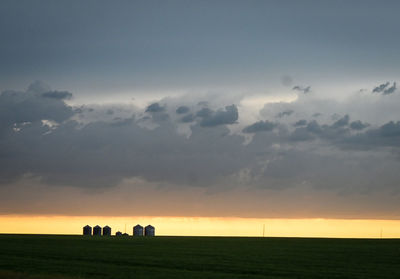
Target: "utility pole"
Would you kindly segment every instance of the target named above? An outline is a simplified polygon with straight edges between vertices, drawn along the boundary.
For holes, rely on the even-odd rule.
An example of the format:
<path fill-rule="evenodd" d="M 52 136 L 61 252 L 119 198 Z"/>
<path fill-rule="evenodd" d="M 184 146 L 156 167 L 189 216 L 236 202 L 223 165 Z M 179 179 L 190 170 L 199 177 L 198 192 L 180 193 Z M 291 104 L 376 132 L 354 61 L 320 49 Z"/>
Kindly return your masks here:
<path fill-rule="evenodd" d="M 265 224 L 263 224 L 263 237 L 265 237 Z"/>

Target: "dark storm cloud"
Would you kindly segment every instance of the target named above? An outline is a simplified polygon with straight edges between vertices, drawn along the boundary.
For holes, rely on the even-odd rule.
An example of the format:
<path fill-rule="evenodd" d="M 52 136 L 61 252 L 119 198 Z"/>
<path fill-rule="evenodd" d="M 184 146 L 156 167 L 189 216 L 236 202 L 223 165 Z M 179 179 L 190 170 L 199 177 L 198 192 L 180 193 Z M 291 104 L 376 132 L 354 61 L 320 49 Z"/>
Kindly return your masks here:
<path fill-rule="evenodd" d="M 287 111 L 279 112 L 276 116 L 276 117 L 281 118 L 287 116 L 291 116 L 289 115 L 293 114 L 294 111 L 292 110 L 285 110 Z"/>
<path fill-rule="evenodd" d="M 85 188 L 111 187 L 126 179 L 137 177 L 155 183 L 166 183 L 178 186 L 198 186 L 222 189 L 228 185 L 248 185 L 278 189 L 293 187 L 304 181 L 317 188 L 328 188 L 334 191 L 346 191 L 344 184 L 352 171 L 362 176 L 352 178 L 354 182 L 353 191 L 360 191 L 373 179 L 372 172 L 366 170 L 377 165 L 365 159 L 361 160 L 359 156 L 367 158 L 373 153 L 380 158 L 387 158 L 386 148 L 390 147 L 392 152 L 400 152 L 400 121 L 391 121 L 368 126 L 366 121 L 356 120 L 350 123 L 351 115 L 342 113 L 334 120 L 322 116 L 317 121 L 312 119 L 313 109 L 308 114 L 311 119 L 304 118 L 286 123 L 283 118 L 275 122 L 264 120 L 248 125 L 240 119 L 237 107 L 232 105 L 218 109 L 202 108 L 195 113 L 179 116 L 166 114 L 159 104 L 163 103 L 163 108 L 176 107 L 177 100 L 156 102 L 152 109 L 133 109 L 124 116 L 120 116 L 121 107 L 115 106 L 98 106 L 95 112 L 89 114 L 86 107 L 71 108 L 61 99 L 43 97 L 43 93 L 52 91 L 37 83 L 25 92 L 7 91 L 0 95 L 1 114 L 0 123 L 5 129 L 0 138 L 0 183 L 11 183 L 27 175 L 33 176 L 50 185 L 67 185 Z M 237 132 L 230 131 L 226 125 L 234 124 L 246 134 L 251 134 L 251 142 L 244 143 L 246 137 Z M 302 106 L 310 104 L 302 102 L 289 103 L 291 109 L 302 112 L 298 115 L 305 115 Z M 271 103 L 264 108 L 271 111 L 271 118 L 284 107 Z M 178 132 L 180 125 L 187 127 L 184 123 L 190 123 L 190 133 L 183 135 Z M 387 189 L 393 189 L 395 178 L 385 181 Z M 399 164 L 398 159 L 394 158 L 389 160 L 394 165 Z M 187 104 L 195 107 L 197 100 Z M 73 113 L 79 108 L 83 113 Z M 326 115 L 331 115 L 334 111 L 327 111 Z M 112 119 L 107 113 L 113 111 Z M 354 166 L 353 161 L 362 162 Z M 378 98 L 384 102 L 388 98 Z M 315 107 L 323 109 L 319 103 Z M 335 106 L 335 111 L 342 111 Z M 43 120 L 54 121 L 49 123 Z"/>
<path fill-rule="evenodd" d="M 359 120 L 358 121 L 354 121 L 350 123 L 350 125 L 351 129 L 356 130 L 362 130 L 368 127 L 369 125 L 368 123 L 364 123 Z"/>
<path fill-rule="evenodd" d="M 383 95 L 387 95 L 391 94 L 395 92 L 397 88 L 396 82 L 393 82 L 392 86 L 390 86 L 390 82 L 386 82 L 386 83 L 381 84 L 373 89 L 372 92 L 377 93 L 382 93 Z"/>
<path fill-rule="evenodd" d="M 189 4 L 181 0 L 159 3 L 155 1 L 121 1 L 117 4 L 107 1 L 58 1 L 44 0 L 19 2 L 4 0 L 0 12 L 0 32 L 2 40 L 0 47 L 1 74 L 0 83 L 9 88 L 31 76 L 41 76 L 47 79 L 64 80 L 65 84 L 76 88 L 80 85 L 87 89 L 94 87 L 103 89 L 102 94 L 109 92 L 118 84 L 125 86 L 139 86 L 153 89 L 177 87 L 192 88 L 206 84 L 229 85 L 262 83 L 267 73 L 275 74 L 280 71 L 288 72 L 295 79 L 300 72 L 305 76 L 324 72 L 336 77 L 348 77 L 353 72 L 365 73 L 365 69 L 370 69 L 371 75 L 396 69 L 400 59 L 395 54 L 399 47 L 400 39 L 396 36 L 398 1 L 388 0 L 382 5 L 375 1 L 352 0 L 346 9 L 334 1 L 319 6 L 313 0 L 300 3 L 285 1 L 255 1 L 253 6 L 244 1 L 221 1 L 211 4 L 194 1 Z M 290 84 L 292 79 L 287 76 L 283 79 L 283 84 Z M 376 21 L 370 21 L 371 10 L 375 12 Z M 344 40 L 352 43 L 353 49 L 345 47 Z M 361 49 L 368 58 L 368 62 L 360 54 Z M 100 94 L 93 89 L 89 94 Z M 329 49 L 319 42 L 331 45 Z M 387 42 L 382 52 L 382 42 Z M 149 21 L 150 14 L 155 17 Z"/>
<path fill-rule="evenodd" d="M 188 114 L 184 116 L 181 118 L 181 120 L 182 122 L 187 123 L 193 122 L 195 120 L 195 116 L 192 114 Z"/>
<path fill-rule="evenodd" d="M 200 125 L 204 127 L 212 127 L 216 126 L 229 124 L 233 124 L 237 121 L 239 116 L 237 108 L 235 105 L 229 105 L 231 106 L 226 106 L 224 110 L 221 109 L 214 112 L 214 111 L 203 109 L 197 113 L 197 116 L 201 117 Z"/>
<path fill-rule="evenodd" d="M 386 95 L 391 94 L 395 92 L 397 88 L 396 86 L 396 82 L 394 82 L 392 86 L 387 88 L 383 91 L 383 94 Z"/>
<path fill-rule="evenodd" d="M 334 144 L 342 148 L 348 149 L 359 150 L 378 150 L 387 147 L 391 147 L 400 152 L 400 122 L 391 121 L 378 127 L 372 128 L 363 132 L 354 135 L 350 134 L 338 139 Z"/>
<path fill-rule="evenodd" d="M 257 122 L 252 124 L 246 127 L 241 131 L 244 133 L 252 133 L 265 132 L 272 131 L 276 126 L 276 124 L 272 122 L 268 121 L 259 121 Z"/>
<path fill-rule="evenodd" d="M 387 88 L 388 87 L 390 83 L 389 82 L 385 82 L 387 83 L 381 84 L 373 89 L 372 92 L 377 93 L 379 93 L 385 90 L 385 88 Z"/>
<path fill-rule="evenodd" d="M 160 104 L 158 103 L 154 103 L 150 105 L 146 108 L 145 112 L 155 113 L 157 112 L 161 112 L 165 111 L 165 107 L 164 106 L 160 106 Z"/>
<path fill-rule="evenodd" d="M 28 90 L 24 92 L 14 91 L 5 91 L 0 94 L 0 134 L 12 130 L 13 125 L 26 122 L 33 123 L 39 122 L 43 120 L 51 120 L 57 122 L 62 122 L 73 116 L 74 112 L 72 108 L 64 103 L 63 99 L 45 96 L 43 90 L 49 89 L 43 84 L 37 82 L 31 85 Z"/>
<path fill-rule="evenodd" d="M 176 111 L 177 114 L 183 114 L 188 113 L 190 109 L 188 108 L 190 107 L 185 106 L 181 106 L 177 108 Z"/>
<path fill-rule="evenodd" d="M 294 86 L 292 89 L 292 90 L 304 93 L 305 94 L 309 93 L 311 90 L 311 86 L 304 87 L 300 86 Z"/>
<path fill-rule="evenodd" d="M 297 127 L 302 126 L 308 125 L 306 124 L 308 123 L 307 120 L 301 119 L 303 120 L 300 120 L 294 123 L 293 126 Z"/>
<path fill-rule="evenodd" d="M 400 137 L 400 121 L 395 122 L 391 121 L 392 122 L 387 123 L 380 127 L 379 131 L 383 138 L 384 137 Z M 400 141 L 399 144 L 400 146 Z"/>
<path fill-rule="evenodd" d="M 343 127 L 349 125 L 349 121 L 350 119 L 349 115 L 345 115 L 345 116 L 336 121 L 332 126 L 334 128 L 338 128 Z"/>
<path fill-rule="evenodd" d="M 213 111 L 211 109 L 207 108 L 203 108 L 197 112 L 196 115 L 196 116 L 204 118 L 209 117 L 212 115 Z"/>
<path fill-rule="evenodd" d="M 1 150 L 3 155 L 0 160 L 1 164 L 8 165 L 0 170 L 2 179 L 10 181 L 28 173 L 36 174 L 45 182 L 50 184 L 73 185 L 81 187 L 107 187 L 115 185 L 125 178 L 138 176 L 150 181 L 162 181 L 175 184 L 198 185 L 204 186 L 221 176 L 232 174 L 239 169 L 248 156 L 243 153 L 242 139 L 237 136 L 227 136 L 229 131 L 223 126 L 211 129 L 206 132 L 199 126 L 193 128 L 192 134 L 189 139 L 177 134 L 170 122 L 165 121 L 158 127 L 152 130 L 140 127 L 130 119 L 125 119 L 117 123 L 93 122 L 81 128 L 75 121 L 68 121 L 51 131 L 46 127 L 39 125 L 32 126 L 10 135 L 2 144 L 8 148 Z M 242 158 L 241 163 L 233 159 L 238 156 Z M 28 138 L 30 146 L 24 146 Z M 228 154 L 229 159 L 224 154 Z"/>
<path fill-rule="evenodd" d="M 173 122 L 159 105 L 150 106 L 151 116 L 147 120 L 157 123 L 158 127 L 151 129 L 139 126 L 140 120 L 136 121 L 134 117 L 126 118 L 116 117 L 109 121 L 96 120 L 83 125 L 72 119 L 74 109 L 66 105 L 62 100 L 55 98 L 45 98 L 37 88 L 35 92 L 31 91 L 21 92 L 7 91 L 0 95 L 1 115 L 0 122 L 6 131 L 0 139 L 0 178 L 0 183 L 9 183 L 29 173 L 38 177 L 44 182 L 53 185 L 57 184 L 84 187 L 99 187 L 112 186 L 126 178 L 138 176 L 151 181 L 164 181 L 170 183 L 192 185 L 206 185 L 221 176 L 229 175 L 239 170 L 248 155 L 244 153 L 243 139 L 236 135 L 229 135 L 229 130 L 223 125 L 235 123 L 238 118 L 237 108 L 233 105 L 205 114 L 198 123 L 192 126 L 192 135 L 187 138 L 177 133 Z M 41 124 L 43 120 L 52 120 L 58 123 L 56 127 Z M 103 113 L 106 117 L 111 109 L 102 108 Z M 230 154 L 231 160 L 221 154 Z M 241 156 L 241 162 L 233 159 Z M 203 125 L 211 128 L 204 129 Z"/>
<path fill-rule="evenodd" d="M 49 91 L 51 92 L 46 92 L 42 94 L 43 97 L 59 99 L 66 99 L 68 100 L 72 98 L 72 93 L 65 91 Z"/>

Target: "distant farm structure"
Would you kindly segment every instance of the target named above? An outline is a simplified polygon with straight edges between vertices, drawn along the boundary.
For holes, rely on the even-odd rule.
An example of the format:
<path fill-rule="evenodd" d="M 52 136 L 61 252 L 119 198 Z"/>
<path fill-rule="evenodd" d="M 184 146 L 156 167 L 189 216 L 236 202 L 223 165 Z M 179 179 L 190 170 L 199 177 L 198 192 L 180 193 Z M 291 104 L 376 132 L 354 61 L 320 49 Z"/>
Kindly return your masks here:
<path fill-rule="evenodd" d="M 143 232 L 144 230 L 143 226 L 142 226 L 138 224 L 137 225 L 133 227 L 133 236 L 143 236 Z"/>
<path fill-rule="evenodd" d="M 111 236 L 111 227 L 107 226 L 103 227 L 103 236 Z"/>
<path fill-rule="evenodd" d="M 96 236 L 101 236 L 102 232 L 102 228 L 98 225 L 96 225 L 93 229 L 93 235 Z"/>
<path fill-rule="evenodd" d="M 145 227 L 145 236 L 155 236 L 155 228 L 153 226 L 149 225 Z"/>
<path fill-rule="evenodd" d="M 92 235 L 92 227 L 88 225 L 87 225 L 83 227 L 83 235 Z"/>
<path fill-rule="evenodd" d="M 98 225 L 94 226 L 92 231 L 92 227 L 88 225 L 87 225 L 83 227 L 83 235 L 88 236 L 111 236 L 112 234 L 112 228 L 107 225 L 103 227 L 103 228 Z M 155 229 L 152 225 L 148 225 L 144 227 L 139 224 L 138 224 L 133 227 L 133 236 L 155 236 Z M 129 234 L 125 232 L 125 233 L 120 232 L 122 231 L 117 231 L 114 236 L 129 236 Z"/>

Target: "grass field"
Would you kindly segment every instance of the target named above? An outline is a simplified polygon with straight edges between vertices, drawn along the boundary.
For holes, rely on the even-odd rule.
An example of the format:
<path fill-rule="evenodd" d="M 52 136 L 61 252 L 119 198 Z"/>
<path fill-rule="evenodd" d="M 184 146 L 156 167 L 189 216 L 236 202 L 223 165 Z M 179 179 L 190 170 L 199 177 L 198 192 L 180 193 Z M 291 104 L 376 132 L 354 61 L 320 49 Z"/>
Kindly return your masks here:
<path fill-rule="evenodd" d="M 152 238 L 110 237 L 59 236 L 39 235 L 0 235 L 0 278 L 20 279 L 61 278 L 400 278 L 400 240 L 378 239 L 318 239 L 296 238 L 246 238 L 224 237 L 156 237 Z"/>

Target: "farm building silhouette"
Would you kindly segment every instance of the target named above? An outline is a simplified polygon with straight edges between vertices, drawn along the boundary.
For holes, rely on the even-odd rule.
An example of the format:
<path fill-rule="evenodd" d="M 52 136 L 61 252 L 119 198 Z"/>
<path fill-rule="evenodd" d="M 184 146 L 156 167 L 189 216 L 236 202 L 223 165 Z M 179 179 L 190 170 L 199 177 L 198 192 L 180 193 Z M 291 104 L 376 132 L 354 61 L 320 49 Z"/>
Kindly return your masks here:
<path fill-rule="evenodd" d="M 83 227 L 83 235 L 92 235 L 92 227 L 88 225 L 87 225 Z"/>
<path fill-rule="evenodd" d="M 83 235 L 104 236 L 111 236 L 112 234 L 112 228 L 106 225 L 103 228 L 98 225 L 96 225 L 92 230 L 92 226 L 87 225 L 83 227 Z M 133 236 L 155 236 L 155 228 L 151 225 L 146 226 L 145 228 L 139 224 L 138 224 L 133 227 Z M 115 235 L 116 236 L 129 236 L 129 234 L 127 233 L 123 233 L 119 231 L 117 231 Z"/>
<path fill-rule="evenodd" d="M 110 227 L 106 225 L 107 226 L 103 227 L 103 236 L 111 236 L 111 229 Z"/>
<path fill-rule="evenodd" d="M 93 229 L 93 235 L 96 236 L 101 236 L 102 230 L 102 228 L 98 225 L 96 225 Z"/>
<path fill-rule="evenodd" d="M 133 236 L 143 236 L 143 232 L 144 230 L 143 226 L 142 226 L 138 224 L 137 225 L 133 227 Z"/>
<path fill-rule="evenodd" d="M 145 227 L 145 236 L 155 236 L 155 228 L 153 226 L 149 225 Z"/>

